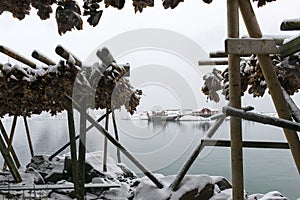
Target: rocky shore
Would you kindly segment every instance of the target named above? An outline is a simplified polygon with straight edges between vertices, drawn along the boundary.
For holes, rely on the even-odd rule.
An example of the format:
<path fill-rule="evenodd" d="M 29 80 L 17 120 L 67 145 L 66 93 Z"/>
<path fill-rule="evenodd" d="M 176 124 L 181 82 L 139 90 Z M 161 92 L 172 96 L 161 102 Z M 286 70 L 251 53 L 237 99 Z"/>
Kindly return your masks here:
<path fill-rule="evenodd" d="M 197 175 L 188 175 L 185 177 L 177 191 L 173 191 L 168 187 L 176 175 L 165 176 L 160 174 L 154 174 L 166 187 L 159 189 L 146 177 L 139 177 L 122 163 L 117 163 L 111 158 L 108 159 L 108 169 L 106 173 L 102 171 L 102 152 L 93 152 L 86 155 L 86 199 L 90 200 L 95 199 L 120 200 L 226 200 L 232 199 L 232 188 L 231 184 L 226 178 L 218 176 L 211 176 L 203 174 Z M 50 162 L 47 155 L 37 155 L 31 159 L 31 162 L 19 170 L 23 180 L 20 184 L 14 184 L 13 179 L 9 172 L 0 172 L 0 199 L 67 199 L 75 199 L 72 180 L 72 167 L 70 158 L 68 155 L 61 157 L 56 157 Z M 247 194 L 245 191 L 245 200 L 289 200 L 279 192 L 273 191 L 266 194 Z"/>

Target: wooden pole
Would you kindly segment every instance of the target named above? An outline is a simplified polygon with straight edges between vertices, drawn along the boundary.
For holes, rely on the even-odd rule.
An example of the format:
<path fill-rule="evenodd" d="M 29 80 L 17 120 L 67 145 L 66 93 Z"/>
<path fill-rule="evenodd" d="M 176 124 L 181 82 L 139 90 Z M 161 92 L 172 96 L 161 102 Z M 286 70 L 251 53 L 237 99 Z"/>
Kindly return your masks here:
<path fill-rule="evenodd" d="M 59 149 L 49 157 L 50 162 L 55 156 L 56 156 L 64 150 L 69 146 L 71 142 L 68 142 Z M 102 115 L 99 119 L 98 117 L 97 122 L 99 122 L 103 120 L 106 116 L 106 114 Z M 95 126 L 91 125 L 86 129 L 86 133 L 87 132 L 93 128 Z M 79 137 L 79 136 L 78 134 L 75 138 L 76 141 Z M 74 136 L 75 134 L 75 127 L 74 129 Z M 111 112 L 112 111 L 109 111 L 109 115 Z M 73 118 L 72 116 L 71 118 Z M 76 153 L 76 150 L 75 151 Z"/>
<path fill-rule="evenodd" d="M 103 64 L 107 67 L 110 65 L 111 65 L 112 62 L 115 62 L 115 60 L 109 50 L 105 47 L 102 47 L 104 48 L 98 50 L 96 53 L 97 57 L 101 60 Z"/>
<path fill-rule="evenodd" d="M 6 131 L 4 126 L 0 118 L 0 129 L 2 133 L 4 139 L 7 145 L 9 142 L 9 138 Z M 17 156 L 13 147 L 12 145 L 11 150 L 11 152 L 12 156 L 17 168 L 20 168 L 21 166 L 21 165 Z"/>
<path fill-rule="evenodd" d="M 14 137 L 15 129 L 17 121 L 17 115 L 14 115 L 13 121 L 11 129 L 10 137 L 8 142 L 8 146 L 7 148 L 9 153 L 11 152 L 13 137 Z M 4 162 L 3 169 L 5 171 L 7 170 L 7 166 L 6 162 Z"/>
<path fill-rule="evenodd" d="M 232 174 L 233 196 L 233 200 L 239 200 L 244 199 L 243 160 L 242 141 L 242 128 L 241 119 L 233 117 L 230 118 L 231 152 Z M 230 106 L 236 108 L 241 108 L 241 96 L 240 89 L 241 91 L 240 74 L 240 59 L 239 55 L 230 54 L 228 55 L 229 71 L 229 90 L 230 98 L 229 96 Z M 239 38 L 239 0 L 227 0 L 227 28 L 228 38 Z"/>
<path fill-rule="evenodd" d="M 267 83 L 268 88 L 272 98 L 279 117 L 287 120 L 291 120 L 291 115 L 281 89 L 280 83 L 277 78 L 275 71 L 273 69 L 272 61 L 269 55 L 257 55 L 258 60 L 264 76 Z M 248 0 L 239 0 L 241 13 L 242 15 L 250 37 L 257 38 L 261 38 L 262 34 L 250 1 Z M 296 131 L 291 130 L 287 129 L 283 129 L 287 140 L 289 144 L 293 157 L 299 173 L 300 175 L 300 145 L 299 138 Z"/>
<path fill-rule="evenodd" d="M 18 183 L 22 181 L 22 179 L 19 173 L 17 167 L 16 169 L 15 163 L 14 163 L 8 150 L 6 147 L 5 143 L 1 136 L 0 137 L 0 150 L 5 162 L 6 163 L 7 163 L 9 169 L 16 183 Z"/>
<path fill-rule="evenodd" d="M 170 185 L 169 187 L 174 191 L 178 190 L 179 187 L 181 182 L 188 171 L 198 156 L 205 146 L 204 147 L 202 140 L 200 143 L 195 149 L 181 169 L 180 171 L 174 180 Z M 219 126 L 221 125 L 225 118 L 225 116 L 223 116 L 216 120 L 216 121 L 209 129 L 206 134 L 207 137 L 212 137 L 214 133 L 218 130 Z"/>
<path fill-rule="evenodd" d="M 241 109 L 237 109 L 232 107 L 224 106 L 223 109 L 223 113 L 227 116 L 231 116 L 240 118 L 256 122 L 260 123 L 267 124 L 274 126 L 285 128 L 293 130 L 298 131 L 300 132 L 300 123 L 296 123 L 288 120 L 278 118 L 264 115 L 256 113 L 250 112 L 245 112 L 245 111 Z"/>
<path fill-rule="evenodd" d="M 18 53 L 10 49 L 9 48 L 2 45 L 0 47 L 0 52 L 1 52 L 25 64 L 35 69 L 36 68 L 36 64 L 29 60 L 24 57 Z"/>
<path fill-rule="evenodd" d="M 34 155 L 34 151 L 31 138 L 28 125 L 26 116 L 23 116 L 24 123 L 26 131 L 28 142 L 31 155 L 32 158 Z"/>
<path fill-rule="evenodd" d="M 202 61 L 198 61 L 198 65 L 201 65 L 199 66 L 204 65 L 228 65 L 228 60 L 200 60 Z"/>
<path fill-rule="evenodd" d="M 77 162 L 76 143 L 75 134 L 75 130 L 74 117 L 73 110 L 71 105 L 69 105 L 69 106 L 67 109 L 68 126 L 69 132 L 69 136 L 70 140 L 69 145 L 70 143 L 70 148 L 72 164 L 72 177 L 74 185 L 74 188 L 75 194 L 78 194 L 78 177 Z"/>
<path fill-rule="evenodd" d="M 104 139 L 104 144 L 103 159 L 103 171 L 106 172 L 107 172 L 107 161 L 108 141 L 106 136 Z M 106 112 L 106 118 L 105 125 L 105 129 L 108 133 L 109 119 L 109 113 L 108 115 L 109 110 L 107 107 Z"/>
<path fill-rule="evenodd" d="M 94 120 L 89 114 L 85 113 L 86 115 L 87 120 L 97 129 L 98 129 L 100 133 L 107 137 L 108 140 L 114 145 L 119 148 L 122 153 L 131 161 L 148 177 L 158 188 L 162 188 L 164 187 L 162 183 L 141 163 L 128 151 L 106 131 L 103 127 Z M 73 102 L 73 107 L 81 113 L 85 112 L 78 104 L 75 100 L 68 96 L 66 96 L 66 99 L 72 102 Z"/>
<path fill-rule="evenodd" d="M 285 91 L 286 90 L 282 88 L 283 94 L 286 101 L 288 105 L 290 111 L 294 120 L 299 123 L 300 123 L 300 110 L 295 103 L 288 93 Z"/>
<path fill-rule="evenodd" d="M 73 57 L 75 61 L 75 65 L 80 66 L 82 65 L 82 63 L 78 58 L 65 48 L 60 45 L 58 45 L 55 50 L 55 52 L 63 58 L 67 60 L 69 60 L 70 56 L 72 56 Z"/>
<path fill-rule="evenodd" d="M 56 63 L 50 59 L 48 58 L 40 52 L 36 50 L 34 50 L 31 55 L 32 55 L 32 57 L 40 61 L 41 62 L 46 64 L 47 65 L 55 65 Z"/>
<path fill-rule="evenodd" d="M 115 117 L 115 113 L 116 112 L 112 111 L 112 118 L 113 124 L 115 135 L 116 140 L 119 142 L 119 138 L 117 126 Z M 121 159 L 120 150 L 121 149 L 117 148 L 117 159 L 118 163 L 121 163 Z"/>
<path fill-rule="evenodd" d="M 285 31 L 296 30 L 300 30 L 300 18 L 296 18 L 298 19 L 291 19 L 285 20 L 281 23 L 280 28 L 280 30 Z"/>
<path fill-rule="evenodd" d="M 82 112 L 80 112 L 80 132 L 79 147 L 78 166 L 78 190 L 77 199 L 80 200 L 84 200 L 85 192 L 85 186 L 84 188 L 85 180 L 85 168 L 86 148 L 86 120 L 87 116 L 86 109 L 87 111 L 86 104 L 87 97 L 84 93 L 83 95 L 81 106 Z"/>

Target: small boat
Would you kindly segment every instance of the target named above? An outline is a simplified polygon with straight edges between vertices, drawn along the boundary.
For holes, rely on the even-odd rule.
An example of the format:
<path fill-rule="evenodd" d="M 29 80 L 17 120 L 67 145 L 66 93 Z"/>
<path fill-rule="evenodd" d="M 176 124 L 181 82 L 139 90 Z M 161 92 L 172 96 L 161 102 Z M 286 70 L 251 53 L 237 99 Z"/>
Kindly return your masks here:
<path fill-rule="evenodd" d="M 178 118 L 178 115 L 176 114 L 169 114 L 165 111 L 151 111 L 153 112 L 149 112 L 147 113 L 148 117 L 148 120 L 151 121 L 173 121 Z"/>
<path fill-rule="evenodd" d="M 197 116 L 205 118 L 208 118 L 218 113 L 219 113 L 219 111 L 215 111 L 211 110 L 208 108 L 203 108 L 203 109 L 195 111 L 192 111 L 192 116 Z"/>

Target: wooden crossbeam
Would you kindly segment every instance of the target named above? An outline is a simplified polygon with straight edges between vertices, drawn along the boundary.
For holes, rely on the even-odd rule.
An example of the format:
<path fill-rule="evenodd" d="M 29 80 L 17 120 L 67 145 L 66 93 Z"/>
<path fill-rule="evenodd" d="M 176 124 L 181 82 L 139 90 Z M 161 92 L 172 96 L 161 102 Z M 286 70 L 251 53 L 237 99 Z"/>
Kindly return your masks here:
<path fill-rule="evenodd" d="M 35 185 L 17 186 L 13 185 L 7 186 L 1 186 L 0 189 L 2 191 L 10 191 L 29 190 L 47 190 L 66 189 L 74 189 L 74 185 L 70 184 L 57 184 L 55 185 Z M 116 188 L 121 186 L 119 184 L 97 183 L 92 184 L 90 183 L 83 186 L 86 188 L 107 188 L 105 189 L 112 188 Z"/>
<path fill-rule="evenodd" d="M 283 58 L 293 54 L 299 51 L 300 51 L 300 35 L 298 35 L 290 39 L 289 40 L 289 41 L 284 43 L 283 45 L 279 47 L 280 54 L 281 58 Z"/>
<path fill-rule="evenodd" d="M 31 55 L 32 55 L 32 57 L 40 61 L 41 62 L 46 64 L 47 65 L 55 65 L 56 63 L 49 58 L 48 58 L 40 52 L 36 50 L 34 50 Z"/>
<path fill-rule="evenodd" d="M 289 35 L 263 35 L 262 38 L 269 39 L 270 39 L 274 40 L 276 45 L 282 45 L 285 39 L 287 39 L 291 36 Z M 249 39 L 251 38 L 247 35 L 242 36 L 241 38 L 245 39 Z"/>
<path fill-rule="evenodd" d="M 289 149 L 289 147 L 288 143 L 280 142 L 272 142 L 250 141 L 243 141 L 242 144 L 243 148 L 260 148 L 267 149 L 265 148 L 272 149 Z M 219 140 L 207 139 L 200 142 L 202 142 L 204 146 L 208 146 L 225 147 L 231 147 L 231 141 L 227 140 Z"/>
<path fill-rule="evenodd" d="M 58 45 L 55 50 L 56 53 L 63 58 L 67 60 L 69 60 L 70 56 L 72 56 L 73 57 L 75 61 L 75 65 L 80 66 L 82 65 L 82 61 L 79 60 L 81 59 L 79 59 L 73 54 L 68 50 L 62 46 L 60 45 Z"/>
<path fill-rule="evenodd" d="M 224 51 L 217 51 L 213 52 L 210 52 L 209 55 L 210 58 L 227 58 L 228 56 L 228 54 Z M 242 55 L 239 56 L 243 57 L 249 57 L 252 55 L 250 54 L 246 54 Z"/>
<path fill-rule="evenodd" d="M 300 30 L 300 18 L 296 18 L 298 19 L 291 19 L 285 20 L 281 23 L 280 28 L 281 31 L 299 30 Z"/>
<path fill-rule="evenodd" d="M 274 40 L 272 39 L 249 38 L 247 39 L 233 38 L 229 38 L 225 40 L 225 52 L 229 54 L 243 55 L 248 54 L 277 54 L 280 52 L 279 51 Z"/>
<path fill-rule="evenodd" d="M 198 61 L 198 65 L 228 65 L 228 60 L 204 60 L 202 61 Z"/>
<path fill-rule="evenodd" d="M 23 63 L 24 64 L 25 64 L 33 68 L 36 68 L 36 64 L 24 57 L 18 53 L 7 47 L 2 45 L 0 45 L 0 52 L 1 52 Z"/>

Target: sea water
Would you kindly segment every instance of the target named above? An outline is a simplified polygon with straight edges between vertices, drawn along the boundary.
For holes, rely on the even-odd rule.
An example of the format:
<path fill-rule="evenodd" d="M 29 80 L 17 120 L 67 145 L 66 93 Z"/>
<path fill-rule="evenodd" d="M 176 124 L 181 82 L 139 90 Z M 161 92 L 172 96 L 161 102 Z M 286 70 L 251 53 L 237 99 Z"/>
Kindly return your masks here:
<path fill-rule="evenodd" d="M 149 122 L 146 120 L 125 120 L 117 119 L 118 131 L 121 144 L 126 148 L 149 169 L 156 173 L 167 175 L 172 174 L 177 174 L 192 152 L 200 142 L 207 130 L 215 121 L 191 121 Z M 289 150 L 279 149 L 262 149 L 244 148 L 243 152 L 244 162 L 244 177 L 245 189 L 249 194 L 258 193 L 266 193 L 270 191 L 278 191 L 287 197 L 292 200 L 296 199 L 300 197 L 299 187 L 300 183 L 300 178 Z M 45 154 L 50 155 L 67 142 L 69 138 L 67 120 L 62 114 L 62 117 L 34 118 L 28 120 L 30 132 L 35 154 Z M 205 147 L 193 164 L 188 172 L 191 174 L 205 174 L 217 176 L 223 176 L 231 181 L 231 163 L 230 148 L 226 147 Z M 282 129 L 242 120 L 243 132 L 243 140 L 248 141 L 271 141 L 286 142 Z M 23 121 L 22 118 L 18 118 L 13 145 L 22 165 L 25 166 L 30 160 L 30 153 Z M 90 152 L 103 149 L 103 136 L 95 129 L 91 129 L 87 134 L 87 151 Z M 229 139 L 229 121 L 225 120 L 213 137 L 213 139 Z M 140 176 L 144 175 L 129 160 L 122 156 L 122 161 Z M 12 121 L 11 118 L 4 118 L 3 123 L 9 134 Z M 110 156 L 116 159 L 116 149 L 109 143 L 109 152 Z M 110 120 L 109 132 L 113 135 L 115 134 Z M 66 149 L 61 154 L 67 153 L 70 149 Z M 1 156 L 0 165 L 4 164 Z M 78 123 L 75 130 L 79 130 Z"/>

